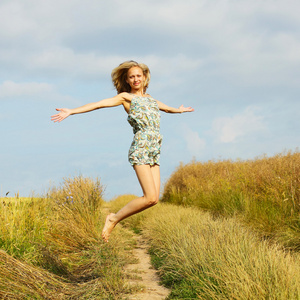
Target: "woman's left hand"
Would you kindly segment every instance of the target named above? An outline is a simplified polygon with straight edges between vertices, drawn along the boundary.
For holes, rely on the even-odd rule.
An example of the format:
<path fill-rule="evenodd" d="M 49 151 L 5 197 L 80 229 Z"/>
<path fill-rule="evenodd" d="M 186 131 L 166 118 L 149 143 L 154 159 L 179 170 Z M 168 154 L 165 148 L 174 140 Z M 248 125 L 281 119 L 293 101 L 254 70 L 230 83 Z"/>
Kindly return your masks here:
<path fill-rule="evenodd" d="M 191 112 L 195 110 L 191 107 L 184 107 L 182 104 L 179 108 L 179 109 L 182 113 L 185 112 Z"/>

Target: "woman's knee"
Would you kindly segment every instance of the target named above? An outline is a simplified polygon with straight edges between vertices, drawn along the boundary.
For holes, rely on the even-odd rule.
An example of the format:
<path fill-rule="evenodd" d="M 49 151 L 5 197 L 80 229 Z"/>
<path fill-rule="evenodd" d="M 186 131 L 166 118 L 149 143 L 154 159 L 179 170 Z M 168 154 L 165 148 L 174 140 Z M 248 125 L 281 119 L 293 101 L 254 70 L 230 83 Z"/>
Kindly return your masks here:
<path fill-rule="evenodd" d="M 145 196 L 147 203 L 147 204 L 149 207 L 152 206 L 156 205 L 158 203 L 159 199 L 157 195 L 153 194 L 154 195 L 150 195 L 146 197 Z"/>

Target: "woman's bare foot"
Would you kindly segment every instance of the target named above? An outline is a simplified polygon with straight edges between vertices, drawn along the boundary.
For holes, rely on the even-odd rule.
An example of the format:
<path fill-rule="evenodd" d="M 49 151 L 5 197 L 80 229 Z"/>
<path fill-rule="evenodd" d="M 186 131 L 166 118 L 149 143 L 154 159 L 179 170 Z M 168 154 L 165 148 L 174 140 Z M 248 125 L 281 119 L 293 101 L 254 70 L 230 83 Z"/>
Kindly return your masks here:
<path fill-rule="evenodd" d="M 114 222 L 113 218 L 115 215 L 114 213 L 110 213 L 106 218 L 105 224 L 102 233 L 102 237 L 106 243 L 107 242 L 108 242 L 109 237 L 112 231 L 116 224 L 116 222 Z"/>

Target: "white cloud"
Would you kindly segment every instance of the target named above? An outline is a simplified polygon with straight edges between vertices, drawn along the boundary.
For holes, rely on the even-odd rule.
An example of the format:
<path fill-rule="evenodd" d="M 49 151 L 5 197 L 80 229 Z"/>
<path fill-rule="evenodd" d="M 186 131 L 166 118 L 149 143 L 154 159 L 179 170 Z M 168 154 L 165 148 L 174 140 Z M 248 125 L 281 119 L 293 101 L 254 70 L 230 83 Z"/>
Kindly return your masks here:
<path fill-rule="evenodd" d="M 19 36 L 27 32 L 32 30 L 35 26 L 33 20 L 27 16 L 24 15 L 24 8 L 20 2 L 17 1 L 11 2 L 2 2 L 0 6 L 1 19 L 0 24 L 1 24 L 0 31 L 0 37 L 3 38 L 7 37 L 8 38 L 14 38 Z"/>
<path fill-rule="evenodd" d="M 180 70 L 201 70 L 202 74 L 213 76 L 224 76 L 232 82 L 241 82 L 246 85 L 278 84 L 295 85 L 299 83 L 300 46 L 299 31 L 300 20 L 298 16 L 300 2 L 295 0 L 237 1 L 170 0 L 153 2 L 148 0 L 126 2 L 118 0 L 108 1 L 88 0 L 84 2 L 77 0 L 64 1 L 58 0 L 49 0 L 41 1 L 25 0 L 21 1 L 2 1 L 0 5 L 0 37 L 3 42 L 0 52 L 3 73 L 9 63 L 19 69 L 26 69 L 47 72 L 65 73 L 75 72 L 75 76 L 96 75 L 108 74 L 114 66 L 127 58 L 121 54 L 124 48 L 131 50 L 135 57 L 143 52 L 142 61 L 156 66 L 160 66 L 159 70 L 168 70 L 170 74 L 180 74 Z M 132 38 L 136 33 L 136 39 L 150 35 L 149 44 L 151 51 L 142 47 L 140 53 L 138 43 L 134 43 Z M 182 52 L 177 49 L 174 41 L 174 48 L 168 49 L 168 41 L 174 39 L 179 44 L 190 45 Z M 118 40 L 107 56 L 107 38 L 111 40 Z M 169 55 L 160 55 L 156 52 L 160 48 L 168 50 Z M 127 41 L 126 34 L 119 36 L 120 30 L 127 31 L 131 42 Z M 153 36 L 159 36 L 161 40 L 153 40 Z M 133 16 L 139 16 L 137 24 Z M 179 83 L 174 79 L 174 84 Z"/>
<path fill-rule="evenodd" d="M 246 107 L 245 111 L 232 117 L 226 117 L 218 118 L 213 121 L 212 130 L 218 141 L 222 143 L 228 143 L 233 142 L 242 137 L 265 130 L 266 128 L 263 117 L 256 114 L 258 109 L 254 107 Z"/>
<path fill-rule="evenodd" d="M 49 101 L 53 102 L 62 103 L 72 106 L 77 106 L 81 104 L 79 100 L 69 95 L 59 93 L 54 85 L 46 83 L 31 82 L 23 83 L 17 83 L 13 81 L 4 81 L 0 86 L 0 99 L 4 100 L 8 98 L 26 98 L 30 97 L 30 99 L 41 99 L 44 101 Z"/>
<path fill-rule="evenodd" d="M 154 67 L 158 70 L 165 75 L 170 75 L 175 73 L 173 72 L 177 72 L 180 73 L 180 71 L 194 71 L 201 67 L 204 61 L 200 58 L 195 59 L 183 54 L 177 54 L 175 51 L 174 54 L 167 57 L 161 57 L 156 55 L 152 55 L 141 57 L 141 61 L 142 60 L 146 62 L 153 67 Z"/>
<path fill-rule="evenodd" d="M 122 62 L 128 60 L 128 57 L 120 55 L 101 55 L 94 52 L 86 53 L 76 53 L 73 49 L 60 47 L 52 48 L 37 55 L 32 55 L 27 63 L 32 67 L 42 70 L 54 71 L 59 74 L 71 74 L 76 77 L 82 78 L 91 76 L 98 78 L 101 76 L 107 77 L 116 66 Z M 173 53 L 175 54 L 168 57 L 163 57 L 155 55 L 140 55 L 135 57 L 136 61 L 145 63 L 150 67 L 151 71 L 155 70 L 157 76 L 164 76 L 168 78 L 168 85 L 173 84 L 173 86 L 181 83 L 182 79 L 180 72 L 192 72 L 198 69 L 203 64 L 202 59 L 196 59 L 187 57 L 186 55 Z"/>
<path fill-rule="evenodd" d="M 38 69 L 50 70 L 54 70 L 65 73 L 70 73 L 81 76 L 87 75 L 95 75 L 110 74 L 112 67 L 116 67 L 116 62 L 120 63 L 119 62 L 123 60 L 120 56 L 101 56 L 94 53 L 75 53 L 73 49 L 60 47 L 56 47 L 43 52 L 36 56 L 31 56 L 31 63 Z"/>
<path fill-rule="evenodd" d="M 12 81 L 8 81 L 8 80 L 3 82 L 0 86 L 0 98 L 14 97 L 19 96 L 28 96 L 39 95 L 53 91 L 53 86 L 47 83 L 39 83 L 35 82 L 25 83 L 17 83 Z"/>

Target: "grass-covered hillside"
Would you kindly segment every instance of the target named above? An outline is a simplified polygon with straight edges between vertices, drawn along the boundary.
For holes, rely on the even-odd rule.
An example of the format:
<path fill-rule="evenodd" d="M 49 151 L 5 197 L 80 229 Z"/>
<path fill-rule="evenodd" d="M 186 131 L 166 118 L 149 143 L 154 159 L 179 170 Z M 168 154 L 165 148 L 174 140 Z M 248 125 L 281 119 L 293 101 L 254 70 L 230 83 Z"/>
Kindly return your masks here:
<path fill-rule="evenodd" d="M 243 223 L 256 228 L 265 236 L 279 242 L 287 248 L 300 250 L 300 152 L 289 152 L 270 157 L 266 157 L 243 161 L 211 161 L 203 163 L 199 162 L 192 162 L 186 165 L 180 165 L 167 182 L 163 192 L 162 201 L 187 206 L 194 206 L 210 212 L 216 216 L 238 216 Z"/>

